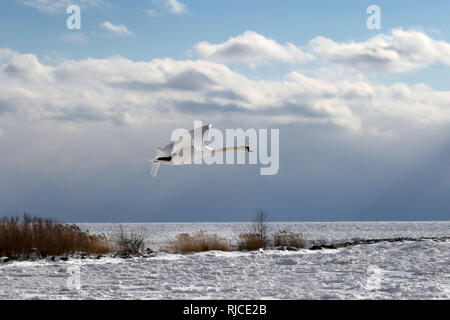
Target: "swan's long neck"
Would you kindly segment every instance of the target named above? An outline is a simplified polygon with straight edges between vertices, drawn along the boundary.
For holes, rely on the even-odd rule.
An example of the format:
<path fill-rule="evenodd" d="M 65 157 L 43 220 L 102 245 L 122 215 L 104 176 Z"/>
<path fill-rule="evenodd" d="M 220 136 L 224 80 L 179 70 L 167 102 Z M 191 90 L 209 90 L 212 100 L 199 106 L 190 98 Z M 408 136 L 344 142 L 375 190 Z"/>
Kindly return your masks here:
<path fill-rule="evenodd" d="M 241 147 L 228 147 L 216 149 L 208 148 L 206 149 L 214 153 L 228 152 L 233 151 L 248 151 L 248 147 L 244 146 L 239 146 Z"/>

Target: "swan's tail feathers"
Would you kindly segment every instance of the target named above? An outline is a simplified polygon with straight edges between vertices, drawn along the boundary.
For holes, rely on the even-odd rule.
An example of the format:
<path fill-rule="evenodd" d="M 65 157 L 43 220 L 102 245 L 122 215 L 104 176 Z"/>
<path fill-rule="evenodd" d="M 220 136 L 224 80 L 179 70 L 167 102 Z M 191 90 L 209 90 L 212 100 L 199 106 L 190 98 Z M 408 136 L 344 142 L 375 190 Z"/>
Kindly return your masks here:
<path fill-rule="evenodd" d="M 160 163 L 158 162 L 154 162 L 151 169 L 151 175 L 155 177 L 156 177 L 158 169 L 159 169 Z"/>

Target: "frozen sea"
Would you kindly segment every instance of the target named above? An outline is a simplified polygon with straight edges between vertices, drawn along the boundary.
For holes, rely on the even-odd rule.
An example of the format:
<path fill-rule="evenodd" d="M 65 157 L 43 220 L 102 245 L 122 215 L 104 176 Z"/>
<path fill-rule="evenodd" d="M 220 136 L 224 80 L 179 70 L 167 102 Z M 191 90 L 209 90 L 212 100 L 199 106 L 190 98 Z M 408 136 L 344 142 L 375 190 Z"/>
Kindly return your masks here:
<path fill-rule="evenodd" d="M 267 250 L 262 252 L 221 252 L 215 251 L 183 255 L 160 252 L 149 258 L 135 258 L 127 259 L 108 257 L 97 259 L 70 259 L 66 261 L 41 260 L 0 263 L 0 299 L 450 299 L 450 241 L 423 240 L 416 242 L 384 242 L 345 247 L 337 249 L 288 251 Z M 450 222 L 297 222 L 270 223 L 271 232 L 284 229 L 302 233 L 307 240 L 341 241 L 346 240 L 409 237 L 450 237 Z M 155 250 L 163 249 L 168 240 L 183 232 L 192 233 L 202 230 L 223 236 L 235 242 L 240 233 L 248 231 L 251 225 L 247 223 L 134 223 L 122 225 L 125 230 L 141 232 L 146 235 L 147 246 Z M 119 228 L 119 224 L 78 224 L 94 233 L 114 234 Z"/>

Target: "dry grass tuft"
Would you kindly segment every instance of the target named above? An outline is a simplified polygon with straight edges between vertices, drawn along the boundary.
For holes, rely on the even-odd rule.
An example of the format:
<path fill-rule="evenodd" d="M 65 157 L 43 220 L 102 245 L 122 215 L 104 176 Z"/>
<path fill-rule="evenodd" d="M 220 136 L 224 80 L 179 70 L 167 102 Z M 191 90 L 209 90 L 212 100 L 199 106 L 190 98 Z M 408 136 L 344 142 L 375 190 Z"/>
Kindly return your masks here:
<path fill-rule="evenodd" d="M 298 248 L 305 248 L 306 244 L 301 234 L 296 233 L 289 231 L 283 230 L 281 230 L 274 234 L 274 245 L 277 246 L 293 247 Z"/>
<path fill-rule="evenodd" d="M 265 248 L 267 246 L 267 242 L 265 238 L 260 235 L 262 234 L 254 233 L 244 233 L 239 235 L 239 250 L 256 250 L 261 248 Z"/>
<path fill-rule="evenodd" d="M 81 252 L 88 254 L 104 254 L 112 251 L 112 247 L 105 235 L 92 235 L 87 231 L 82 231 L 78 226 L 74 225 L 57 223 L 50 219 L 44 219 L 25 215 L 21 221 L 18 217 L 6 217 L 0 219 L 0 256 L 5 256 L 15 260 L 19 258 L 26 259 L 33 257 L 43 257 L 56 255 L 71 254 Z"/>
<path fill-rule="evenodd" d="M 239 234 L 239 241 L 238 246 L 239 250 L 249 250 L 249 251 L 267 247 L 268 239 L 267 235 L 268 231 L 267 216 L 266 210 L 260 209 L 256 211 L 256 215 L 253 221 L 251 232 Z"/>
<path fill-rule="evenodd" d="M 229 246 L 227 240 L 224 238 L 222 238 L 215 234 L 208 234 L 204 231 L 200 231 L 192 236 L 186 233 L 178 234 L 176 238 L 177 239 L 169 241 L 169 249 L 176 252 L 182 253 L 199 252 L 215 250 L 225 251 L 229 251 Z"/>
<path fill-rule="evenodd" d="M 116 245 L 118 249 L 118 253 L 123 254 L 139 254 L 144 248 L 146 235 L 144 233 L 132 232 L 125 232 L 122 226 L 120 226 L 119 232 L 115 235 L 112 238 Z"/>

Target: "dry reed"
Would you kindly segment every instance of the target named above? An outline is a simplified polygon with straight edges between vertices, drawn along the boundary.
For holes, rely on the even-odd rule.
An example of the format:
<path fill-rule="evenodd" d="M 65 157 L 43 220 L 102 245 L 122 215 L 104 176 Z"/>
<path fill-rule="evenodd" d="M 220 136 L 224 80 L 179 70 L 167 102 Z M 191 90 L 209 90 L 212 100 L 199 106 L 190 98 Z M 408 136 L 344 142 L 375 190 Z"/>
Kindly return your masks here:
<path fill-rule="evenodd" d="M 20 258 L 25 259 L 32 257 L 42 257 L 69 254 L 80 252 L 88 254 L 103 254 L 111 252 L 113 248 L 105 235 L 92 235 L 87 231 L 82 231 L 77 225 L 57 223 L 50 219 L 45 219 L 24 215 L 22 220 L 17 217 L 6 217 L 0 219 L 0 256 L 5 256 L 14 259 Z"/>
<path fill-rule="evenodd" d="M 173 251 L 182 253 L 199 252 L 215 250 L 228 251 L 229 247 L 228 243 L 226 239 L 222 238 L 215 234 L 209 234 L 203 231 L 200 231 L 192 236 L 186 233 L 184 233 L 177 235 L 175 240 L 169 241 L 169 249 Z"/>

